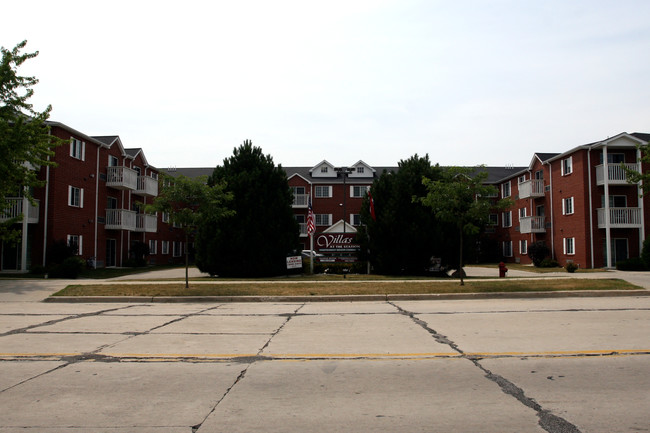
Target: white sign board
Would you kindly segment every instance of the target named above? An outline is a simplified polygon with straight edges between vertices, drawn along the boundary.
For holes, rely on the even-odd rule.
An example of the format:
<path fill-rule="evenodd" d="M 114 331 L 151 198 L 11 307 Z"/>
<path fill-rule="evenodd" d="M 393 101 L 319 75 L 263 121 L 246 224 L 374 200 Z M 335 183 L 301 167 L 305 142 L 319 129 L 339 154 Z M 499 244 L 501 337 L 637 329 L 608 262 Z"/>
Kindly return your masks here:
<path fill-rule="evenodd" d="M 302 268 L 302 260 L 301 256 L 291 256 L 286 258 L 287 269 L 297 269 Z"/>

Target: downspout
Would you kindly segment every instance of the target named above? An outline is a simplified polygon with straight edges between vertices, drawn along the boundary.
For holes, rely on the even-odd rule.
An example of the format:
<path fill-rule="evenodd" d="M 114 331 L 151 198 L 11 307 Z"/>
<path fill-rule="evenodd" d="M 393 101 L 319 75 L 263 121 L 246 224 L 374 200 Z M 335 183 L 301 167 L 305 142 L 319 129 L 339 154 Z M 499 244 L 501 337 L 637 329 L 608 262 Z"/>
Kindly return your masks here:
<path fill-rule="evenodd" d="M 22 241 L 21 250 L 21 272 L 27 272 L 27 253 L 28 231 L 29 207 L 30 203 L 27 197 L 27 187 L 23 187 L 22 208 L 22 236 L 21 243 Z"/>
<path fill-rule="evenodd" d="M 554 204 L 553 197 L 553 191 L 552 168 L 552 162 L 548 162 L 549 170 L 549 175 L 550 197 L 550 212 L 551 234 L 551 249 L 552 259 L 555 260 L 555 253 L 554 232 L 554 220 L 555 216 L 553 202 Z"/>
<path fill-rule="evenodd" d="M 645 240 L 645 226 L 644 203 L 643 197 L 642 180 L 638 184 L 638 199 L 641 217 L 640 235 L 639 238 L 640 243 L 640 247 L 639 251 L 643 251 L 643 244 Z M 637 152 L 638 170 L 639 174 L 642 174 L 641 151 L 638 147 Z"/>
<path fill-rule="evenodd" d="M 93 268 L 96 269 L 97 267 L 98 241 L 98 206 L 99 198 L 98 200 L 99 178 L 99 168 L 100 152 L 101 146 L 97 146 L 96 170 L 95 177 L 96 181 L 95 200 L 95 206 L 94 229 L 94 248 L 93 257 L 94 255 L 93 264 Z"/>
<path fill-rule="evenodd" d="M 605 213 L 604 217 L 606 234 L 606 253 L 607 259 L 606 268 L 612 268 L 612 248 L 611 241 L 610 218 L 609 193 L 609 174 L 607 152 L 607 148 L 606 144 L 603 148 L 603 162 L 604 184 L 604 201 Z"/>
<path fill-rule="evenodd" d="M 587 155 L 588 157 L 588 181 L 589 203 L 589 220 L 590 242 L 590 248 L 591 266 L 592 270 L 595 266 L 594 253 L 594 243 L 593 220 L 593 211 L 592 188 L 591 163 L 591 159 L 590 156 L 592 148 L 589 146 Z"/>

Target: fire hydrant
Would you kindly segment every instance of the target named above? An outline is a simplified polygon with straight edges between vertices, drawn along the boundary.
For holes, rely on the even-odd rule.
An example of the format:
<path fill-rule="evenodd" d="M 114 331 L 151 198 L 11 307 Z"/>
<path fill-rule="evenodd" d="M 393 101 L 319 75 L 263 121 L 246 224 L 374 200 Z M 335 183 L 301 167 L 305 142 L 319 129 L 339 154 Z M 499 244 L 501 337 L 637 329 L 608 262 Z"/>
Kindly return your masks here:
<path fill-rule="evenodd" d="M 499 277 L 502 278 L 506 277 L 506 273 L 508 272 L 508 268 L 506 266 L 504 262 L 500 262 L 498 266 L 499 270 Z"/>

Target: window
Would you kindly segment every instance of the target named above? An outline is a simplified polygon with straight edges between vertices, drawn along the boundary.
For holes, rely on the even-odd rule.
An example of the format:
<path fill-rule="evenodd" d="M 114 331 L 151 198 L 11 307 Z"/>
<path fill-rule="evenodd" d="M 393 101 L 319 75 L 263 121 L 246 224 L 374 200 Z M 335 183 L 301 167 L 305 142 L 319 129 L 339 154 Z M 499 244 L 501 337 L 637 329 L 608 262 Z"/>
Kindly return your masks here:
<path fill-rule="evenodd" d="M 504 241 L 503 244 L 503 256 L 506 257 L 512 257 L 513 254 L 512 249 L 512 241 Z"/>
<path fill-rule="evenodd" d="M 501 189 L 502 194 L 502 198 L 505 198 L 510 196 L 511 195 L 510 180 L 509 182 L 502 184 Z"/>
<path fill-rule="evenodd" d="M 526 180 L 526 176 L 525 174 L 521 176 L 519 176 L 518 180 L 518 184 L 524 183 L 527 179 Z"/>
<path fill-rule="evenodd" d="M 315 197 L 318 198 L 330 198 L 331 196 L 331 186 L 317 186 L 319 185 L 315 186 Z"/>
<path fill-rule="evenodd" d="M 331 214 L 316 214 L 314 215 L 315 219 L 315 225 L 320 226 L 327 226 L 331 225 Z"/>
<path fill-rule="evenodd" d="M 157 253 L 157 241 L 155 240 L 149 240 L 149 254 L 152 255 L 156 255 Z"/>
<path fill-rule="evenodd" d="M 561 172 L 562 170 L 561 175 L 564 176 L 572 173 L 572 157 L 568 157 L 570 158 L 563 159 L 562 161 Z"/>
<path fill-rule="evenodd" d="M 536 216 L 545 216 L 545 209 L 544 205 L 537 205 L 536 208 Z"/>
<path fill-rule="evenodd" d="M 489 214 L 488 219 L 488 225 L 493 226 L 499 225 L 498 224 L 498 214 L 494 213 L 493 214 Z"/>
<path fill-rule="evenodd" d="M 83 208 L 83 188 L 79 188 L 70 186 L 68 188 L 69 195 L 68 202 L 69 206 Z"/>
<path fill-rule="evenodd" d="M 539 170 L 535 172 L 535 179 L 542 180 L 543 180 L 543 170 Z"/>
<path fill-rule="evenodd" d="M 570 198 L 562 199 L 562 203 L 563 215 L 570 215 L 574 213 L 574 198 L 572 197 L 568 197 Z"/>
<path fill-rule="evenodd" d="M 306 194 L 304 186 L 292 186 L 291 188 L 294 195 L 294 197 L 298 195 L 302 195 Z"/>
<path fill-rule="evenodd" d="M 569 255 L 574 255 L 575 253 L 575 238 L 564 238 L 564 254 Z"/>
<path fill-rule="evenodd" d="M 527 240 L 520 240 L 519 243 L 519 251 L 521 255 L 526 255 L 527 253 Z"/>
<path fill-rule="evenodd" d="M 320 171 L 322 173 L 328 173 L 328 167 L 326 166 L 321 166 Z"/>
<path fill-rule="evenodd" d="M 108 166 L 110 167 L 114 167 L 118 166 L 119 162 L 118 158 L 112 155 L 109 155 L 108 158 Z"/>
<path fill-rule="evenodd" d="M 526 217 L 527 215 L 527 209 L 525 208 L 520 208 L 519 211 L 519 218 L 521 219 Z"/>
<path fill-rule="evenodd" d="M 165 212 L 163 212 L 162 215 L 162 222 L 165 223 L 169 223 L 170 216 L 169 213 Z"/>
<path fill-rule="evenodd" d="M 619 208 L 623 208 L 627 207 L 627 196 L 623 195 L 610 195 L 609 198 L 609 207 L 612 208 L 614 207 Z M 603 194 L 601 197 L 601 207 L 603 208 L 605 207 L 604 202 L 605 204 L 605 199 Z"/>
<path fill-rule="evenodd" d="M 134 166 L 132 167 L 134 171 L 136 171 L 138 177 L 142 176 L 141 175 L 141 168 L 137 166 Z"/>
<path fill-rule="evenodd" d="M 71 137 L 70 148 L 70 156 L 76 159 L 85 160 L 85 143 L 75 138 Z"/>
<path fill-rule="evenodd" d="M 608 164 L 617 164 L 624 163 L 625 161 L 625 155 L 622 153 L 608 153 L 607 156 L 607 160 Z M 603 153 L 600 153 L 599 157 L 600 163 L 601 164 L 603 164 Z"/>
<path fill-rule="evenodd" d="M 169 241 L 164 240 L 162 241 L 161 242 L 161 254 L 166 255 L 170 254 L 169 253 Z"/>
<path fill-rule="evenodd" d="M 363 198 L 367 192 L 369 190 L 370 186 L 352 186 L 350 187 L 351 193 L 351 197 L 356 198 Z"/>
<path fill-rule="evenodd" d="M 353 226 L 357 226 L 361 225 L 360 216 L 360 214 L 351 214 L 350 217 L 351 223 Z"/>
<path fill-rule="evenodd" d="M 183 242 L 181 242 L 173 241 L 173 257 L 180 257 L 182 254 L 182 250 Z"/>
<path fill-rule="evenodd" d="M 67 235 L 67 242 L 68 246 L 72 248 L 74 252 L 75 255 L 81 255 L 83 254 L 82 245 L 82 235 Z"/>
<path fill-rule="evenodd" d="M 511 227 L 512 225 L 512 211 L 502 212 L 502 226 L 505 227 Z"/>
<path fill-rule="evenodd" d="M 363 174 L 364 172 L 365 167 L 361 166 L 360 166 L 356 168 L 356 172 L 359 174 Z"/>

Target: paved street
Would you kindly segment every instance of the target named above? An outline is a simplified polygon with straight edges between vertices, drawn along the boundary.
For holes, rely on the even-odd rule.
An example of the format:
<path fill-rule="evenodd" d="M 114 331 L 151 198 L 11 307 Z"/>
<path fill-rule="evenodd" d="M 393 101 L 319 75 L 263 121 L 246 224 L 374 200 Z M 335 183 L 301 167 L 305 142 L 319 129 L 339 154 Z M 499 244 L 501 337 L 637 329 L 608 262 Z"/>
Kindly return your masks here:
<path fill-rule="evenodd" d="M 30 290 L 25 285 L 20 295 L 3 292 L 0 304 L 0 432 L 186 432 L 448 432 L 625 432 L 650 430 L 650 297 L 310 303 L 114 304 L 54 304 L 33 301 L 54 287 L 44 286 Z"/>

